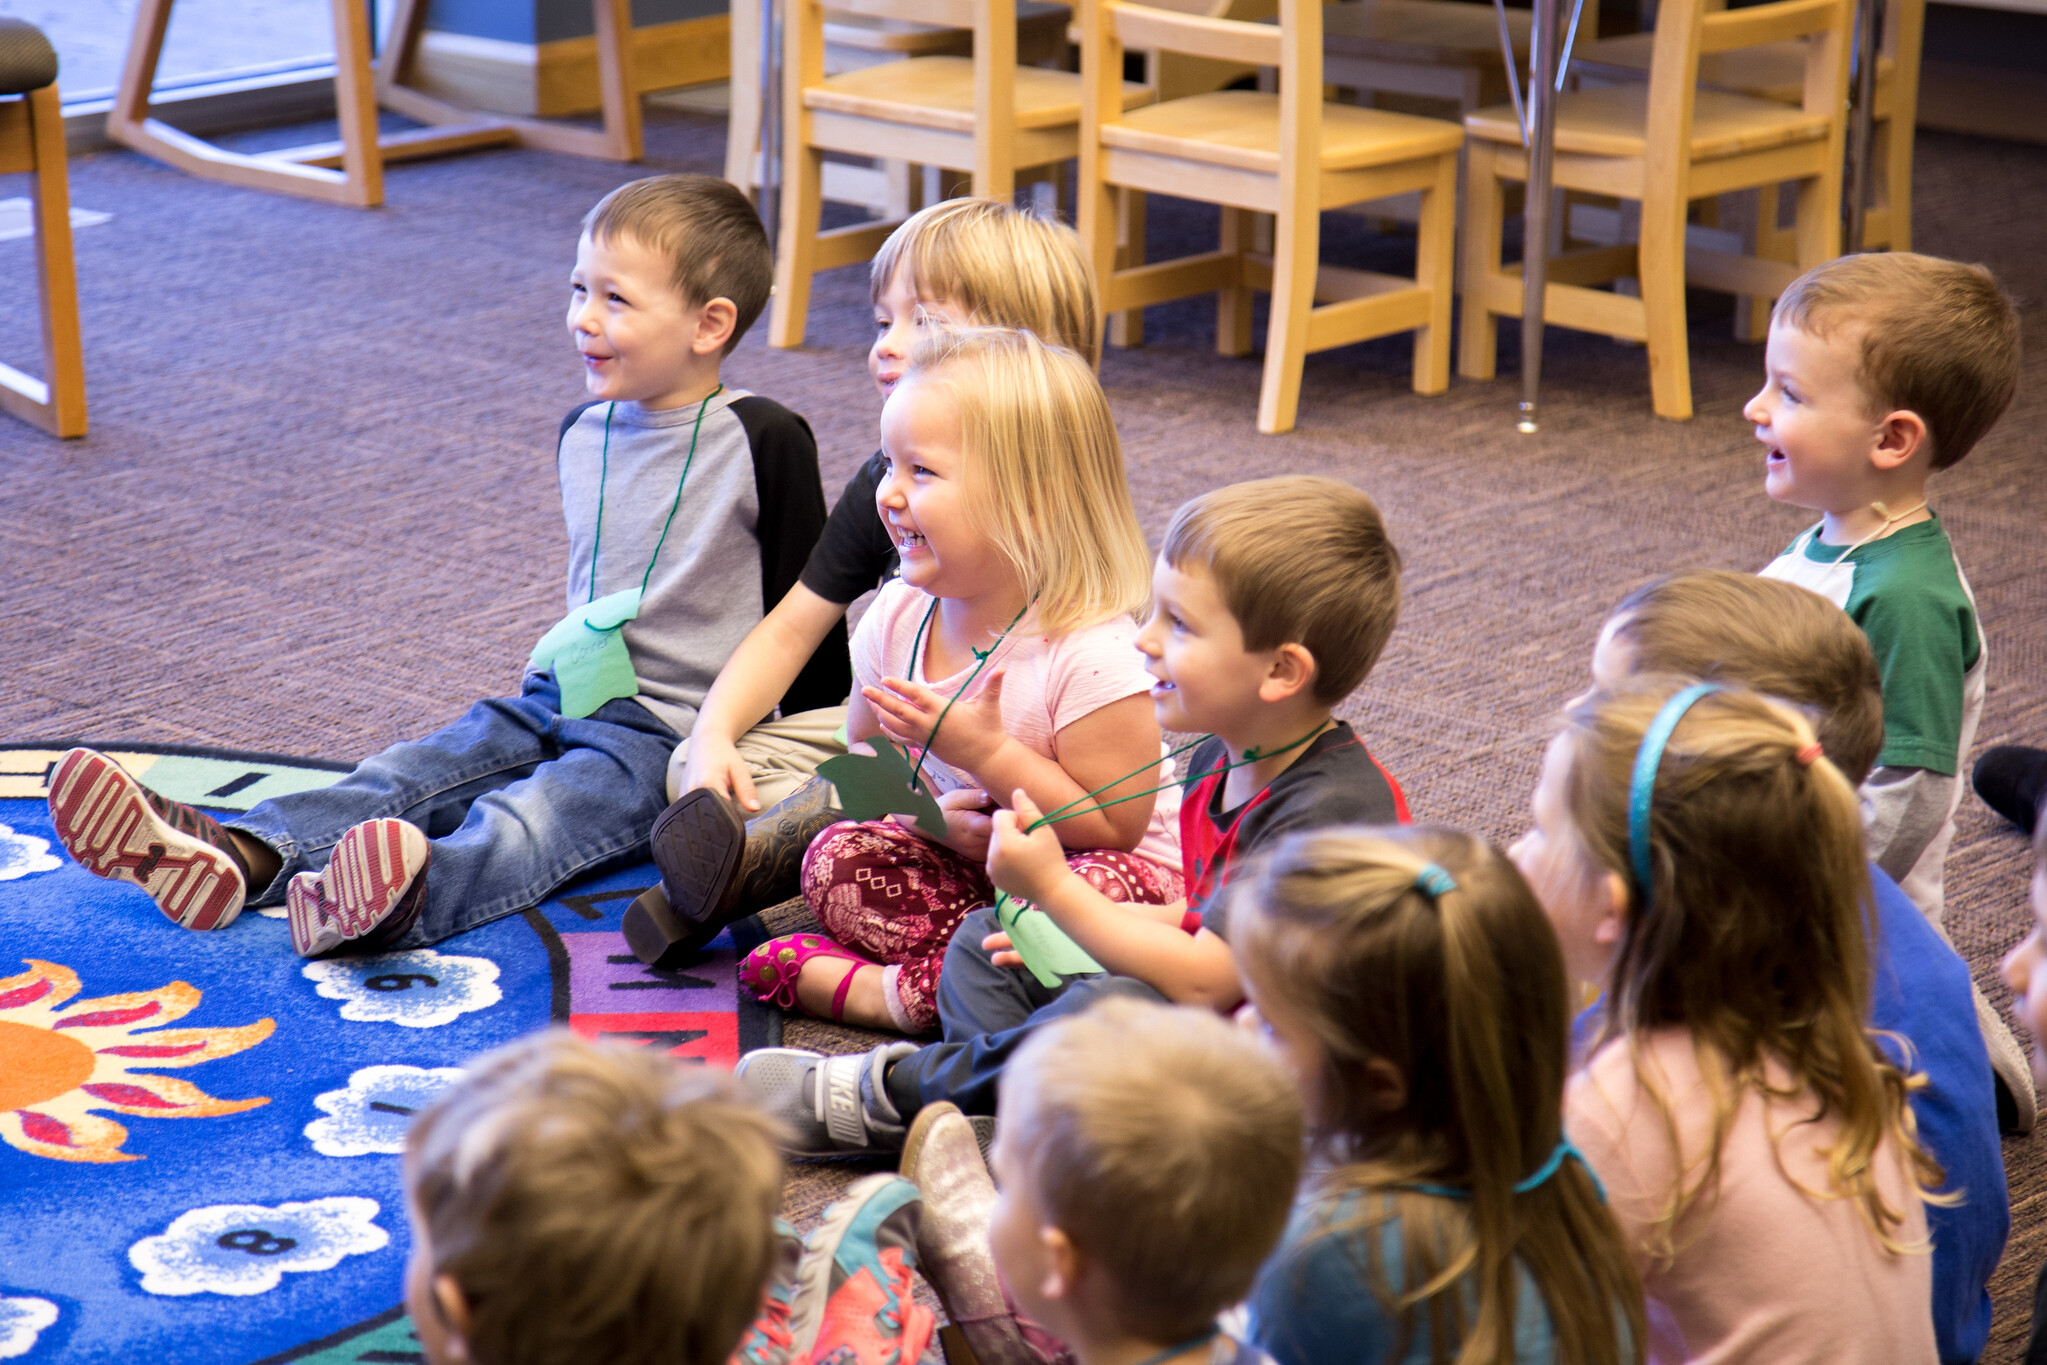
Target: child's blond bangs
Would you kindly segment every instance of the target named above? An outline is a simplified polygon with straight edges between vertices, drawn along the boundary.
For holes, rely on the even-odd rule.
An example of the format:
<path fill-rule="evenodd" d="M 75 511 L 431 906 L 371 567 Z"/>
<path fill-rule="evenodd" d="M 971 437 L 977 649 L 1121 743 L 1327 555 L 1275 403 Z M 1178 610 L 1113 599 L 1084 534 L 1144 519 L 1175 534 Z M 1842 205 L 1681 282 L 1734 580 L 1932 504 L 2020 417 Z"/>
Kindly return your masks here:
<path fill-rule="evenodd" d="M 950 303 L 969 314 L 974 325 L 1027 329 L 1053 345 L 1075 350 L 1092 368 L 1099 359 L 1097 292 L 1091 265 L 1075 231 L 1034 210 L 1021 210 L 994 198 L 960 198 L 933 205 L 910 217 L 890 235 L 872 260 L 870 286 L 874 303 L 900 271 L 907 272 L 907 284 L 916 297 Z"/>
<path fill-rule="evenodd" d="M 1120 441 L 1104 394 L 1090 366 L 1078 354 L 1018 329 L 976 328 L 927 338 L 914 350 L 910 377 L 922 383 L 942 384 L 955 399 L 967 461 L 965 479 L 968 504 L 990 540 L 1014 566 L 1034 607 L 1032 629 L 1053 637 L 1136 612 L 1149 600 L 1150 557 L 1130 499 Z"/>

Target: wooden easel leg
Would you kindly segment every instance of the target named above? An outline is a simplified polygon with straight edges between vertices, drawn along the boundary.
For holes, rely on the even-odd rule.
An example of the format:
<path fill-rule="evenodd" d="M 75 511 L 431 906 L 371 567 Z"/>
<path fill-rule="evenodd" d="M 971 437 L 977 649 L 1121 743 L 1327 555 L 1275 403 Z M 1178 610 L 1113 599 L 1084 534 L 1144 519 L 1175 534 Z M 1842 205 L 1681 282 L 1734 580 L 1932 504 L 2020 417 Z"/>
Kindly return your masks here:
<path fill-rule="evenodd" d="M 336 104 L 348 201 L 363 208 L 383 203 L 383 160 L 378 140 L 378 114 L 372 65 L 373 47 L 365 6 L 357 0 L 332 0 L 336 61 Z"/>
<path fill-rule="evenodd" d="M 54 84 L 26 95 L 35 165 L 33 188 L 36 257 L 47 400 L 40 405 L 39 424 L 58 437 L 82 437 L 88 428 L 69 200 L 65 140 L 59 91 Z"/>
<path fill-rule="evenodd" d="M 593 0 L 593 15 L 596 33 L 604 127 L 608 155 L 615 160 L 634 163 L 644 155 L 642 108 L 631 46 L 632 24 L 630 0 Z"/>

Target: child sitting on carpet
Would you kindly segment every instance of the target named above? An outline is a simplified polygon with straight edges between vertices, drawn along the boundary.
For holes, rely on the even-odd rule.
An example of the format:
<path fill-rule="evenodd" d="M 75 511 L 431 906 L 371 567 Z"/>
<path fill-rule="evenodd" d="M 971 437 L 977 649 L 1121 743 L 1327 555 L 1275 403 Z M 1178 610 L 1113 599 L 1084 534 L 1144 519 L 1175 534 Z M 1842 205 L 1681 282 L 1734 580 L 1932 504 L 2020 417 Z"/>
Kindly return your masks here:
<path fill-rule="evenodd" d="M 1986 1346 L 1992 1313 L 1987 1281 L 1999 1262 L 2010 1222 L 1999 1136 L 1999 1106 L 1970 968 L 1881 868 L 1871 863 L 1871 1028 L 1895 1064 L 1921 1072 L 1926 1082 L 1909 1096 L 1919 1139 L 1942 1167 L 1959 1204 L 1931 1204 L 1926 1212 L 1933 1245 L 1933 1314 L 1940 1359 L 1953 1365 L 1978 1360 Z M 1884 741 L 1883 707 L 1878 668 L 1867 638 L 1838 607 L 1792 584 L 1724 570 L 1691 570 L 1652 582 L 1628 595 L 1608 618 L 1592 657 L 1593 686 L 1615 687 L 1634 673 L 1667 673 L 1740 685 L 1810 709 L 1823 750 L 1852 785 L 1864 779 Z M 2017 1082 L 2029 1095 L 2032 1086 L 2021 1054 Z"/>
<path fill-rule="evenodd" d="M 863 617 L 853 644 L 857 689 L 849 702 L 848 741 L 883 740 L 904 748 L 945 815 L 943 838 L 896 819 L 834 824 L 813 841 L 803 862 L 803 897 L 830 937 L 796 933 L 763 943 L 741 964 L 741 980 L 763 1000 L 866 1026 L 921 1034 L 937 1025 L 937 982 L 947 943 L 962 918 L 995 897 L 984 870 L 992 804 L 1022 789 L 1047 808 L 1073 807 L 1058 831 L 1065 864 L 1115 902 L 1165 904 L 1181 896 L 1175 802 L 1139 795 L 1154 785 L 1162 748 L 1132 614 L 1145 603 L 1147 554 L 1125 481 L 1122 454 L 1106 399 L 1087 361 L 1021 330 L 976 329 L 925 339 L 884 410 L 881 427 L 890 470 L 877 499 L 902 563 Z"/>
<path fill-rule="evenodd" d="M 878 449 L 848 481 L 799 579 L 723 665 L 688 738 L 671 759 L 667 789 L 674 804 L 657 820 L 651 849 L 663 880 L 626 911 L 625 933 L 643 960 L 667 962 L 701 946 L 731 921 L 799 894 L 800 859 L 816 834 L 841 818 L 828 783 L 809 780 L 820 762 L 843 751 L 844 698 L 826 708 L 766 719 L 822 644 L 836 637 L 850 603 L 896 573 L 898 554 L 875 500 L 889 465 Z M 876 336 L 867 359 L 871 376 L 884 401 L 904 377 L 915 341 L 931 328 L 1018 327 L 1097 362 L 1095 286 L 1085 251 L 1072 229 L 1001 200 L 961 197 L 913 214 L 888 237 L 872 261 L 870 285 Z"/>
<path fill-rule="evenodd" d="M 1229 893 L 1248 998 L 1303 1088 L 1316 1165 L 1283 1242 L 1251 1293 L 1251 1339 L 1284 1365 L 1469 1360 L 1617 1365 L 1642 1359 L 1643 1307 L 1635 1272 L 1596 1181 L 1561 1129 L 1570 994 L 1555 936 L 1521 875 L 1489 844 L 1449 830 L 1348 829 L 1294 834 L 1264 857 Z"/>
<path fill-rule="evenodd" d="M 569 542 L 566 616 L 535 648 L 519 697 L 480 702 L 451 726 L 367 760 L 334 785 L 266 800 L 223 827 L 201 811 L 156 797 L 104 756 L 81 748 L 64 755 L 50 780 L 50 815 L 67 852 L 90 872 L 139 884 L 172 921 L 190 929 L 223 929 L 249 904 L 287 905 L 293 946 L 302 954 L 423 946 L 536 904 L 574 877 L 643 858 L 651 825 L 663 807 L 666 763 L 726 657 L 793 583 L 826 518 L 814 442 L 805 422 L 771 400 L 723 385 L 720 365 L 768 300 L 772 260 L 755 210 L 723 179 L 677 174 L 633 182 L 610 193 L 586 215 L 570 285 L 569 332 L 583 359 L 590 401 L 563 421 L 556 461 Z M 784 698 L 791 709 L 838 700 L 847 684 L 843 661 Z"/>
<path fill-rule="evenodd" d="M 829 1057 L 797 1048 L 756 1049 L 740 1059 L 739 1075 L 789 1127 L 794 1151 L 812 1155 L 901 1145 L 909 1119 L 928 1103 L 950 1100 L 969 1115 L 993 1114 L 1004 1064 L 1035 1027 L 1114 994 L 1233 1010 L 1243 997 L 1220 889 L 1242 859 L 1290 831 L 1336 824 L 1389 824 L 1409 818 L 1403 793 L 1333 710 L 1365 679 L 1387 643 L 1398 615 L 1400 558 L 1370 497 L 1334 479 L 1295 475 L 1227 486 L 1182 505 L 1168 528 L 1153 573 L 1153 614 L 1135 642 L 1147 661 L 1154 715 L 1163 729 L 1214 735 L 1195 746 L 1179 810 L 1185 902 L 1156 907 L 1114 903 L 1068 869 L 1052 827 L 1026 832 L 1038 809 L 1027 793 L 997 819 L 988 868 L 996 883 L 1036 903 L 1107 970 L 1059 974 L 1049 987 L 1022 966 L 991 908 L 970 913 L 948 947 L 939 1010 L 946 1040 L 923 1047 L 886 1042 L 867 1053 Z"/>
<path fill-rule="evenodd" d="M 408 1132 L 405 1177 L 413 1241 L 406 1275 L 406 1307 L 429 1365 L 720 1365 L 761 1310 L 770 1277 L 787 1248 L 775 1223 L 783 1173 L 770 1122 L 724 1077 L 651 1052 L 597 1046 L 558 1029 L 525 1038 L 469 1063 L 466 1075 L 419 1116 Z"/>
<path fill-rule="evenodd" d="M 1016 1056 L 1002 1082 L 1002 1121 L 990 1158 L 999 1189 L 988 1232 L 989 1249 L 1019 1308 L 1068 1344 L 1080 1365 L 1270 1365 L 1263 1353 L 1222 1333 L 1217 1316 L 1240 1300 L 1284 1227 L 1300 1166 L 1302 1125 L 1299 1097 L 1268 1051 L 1212 1013 L 1113 998 L 1041 1030 Z"/>
<path fill-rule="evenodd" d="M 1913 1082 L 1868 1034 L 1871 963 L 1863 914 L 1871 896 L 1855 789 L 1825 755 L 1808 722 L 1786 706 L 1734 687 L 1649 674 L 1575 701 L 1547 752 L 1532 803 L 1534 826 L 1511 850 L 1556 929 L 1566 963 L 1605 994 L 1589 1058 L 1566 1092 L 1565 1125 L 1600 1179 L 1644 1283 L 1652 1359 L 1932 1363 L 1937 1358 L 1925 1206 L 1944 1175 L 1916 1137 L 1908 1097 Z"/>
<path fill-rule="evenodd" d="M 1776 303 L 1769 330 L 1766 385 L 1743 410 L 1768 449 L 1766 488 L 1770 498 L 1822 513 L 1822 519 L 1761 572 L 1814 590 L 1846 611 L 1870 638 L 1883 675 L 1885 743 L 1862 787 L 1871 857 L 1938 926 L 1943 910 L 1943 868 L 1962 791 L 1960 774 L 1981 717 L 1986 651 L 1971 590 L 1926 491 L 1931 475 L 1955 466 L 2000 417 L 2015 393 L 2019 369 L 2019 325 L 2015 308 L 1986 269 L 1911 253 L 1877 252 L 1840 257 L 1801 275 Z"/>

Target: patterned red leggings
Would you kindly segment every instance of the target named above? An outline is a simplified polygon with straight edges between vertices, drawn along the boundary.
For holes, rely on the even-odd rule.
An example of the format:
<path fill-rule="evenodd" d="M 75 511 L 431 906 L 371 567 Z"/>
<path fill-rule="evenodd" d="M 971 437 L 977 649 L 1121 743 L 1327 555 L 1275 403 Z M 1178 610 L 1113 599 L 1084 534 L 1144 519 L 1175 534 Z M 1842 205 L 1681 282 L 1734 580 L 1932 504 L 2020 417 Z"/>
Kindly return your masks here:
<path fill-rule="evenodd" d="M 893 822 L 846 822 L 831 826 L 813 841 L 804 859 L 802 882 L 805 902 L 829 935 L 844 946 L 866 953 L 890 967 L 885 994 L 892 1015 L 905 1032 L 926 1033 L 937 1027 L 937 985 L 945 951 L 956 927 L 970 911 L 993 902 L 995 892 L 982 866 Z M 1145 858 L 1113 849 L 1069 852 L 1068 865 L 1111 901 L 1168 904 L 1184 894 L 1181 875 Z"/>

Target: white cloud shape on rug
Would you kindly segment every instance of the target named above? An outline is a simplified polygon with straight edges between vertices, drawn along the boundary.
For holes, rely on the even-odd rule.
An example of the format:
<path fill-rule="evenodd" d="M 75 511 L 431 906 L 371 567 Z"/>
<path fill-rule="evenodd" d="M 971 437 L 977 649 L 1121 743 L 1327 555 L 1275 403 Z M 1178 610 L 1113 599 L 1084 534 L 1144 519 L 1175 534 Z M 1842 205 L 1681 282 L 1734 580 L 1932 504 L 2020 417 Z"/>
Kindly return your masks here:
<path fill-rule="evenodd" d="M 314 961 L 303 967 L 303 976 L 315 982 L 320 997 L 342 1001 L 341 1018 L 362 1022 L 387 1022 L 414 1028 L 443 1026 L 463 1014 L 490 1007 L 502 1000 L 497 964 L 485 958 L 442 954 L 429 948 L 354 958 Z"/>
<path fill-rule="evenodd" d="M 16 1297 L 0 1296 L 0 1360 L 23 1356 L 33 1349 L 42 1331 L 56 1322 L 60 1312 L 55 1304 L 45 1299 L 23 1296 Z"/>
<path fill-rule="evenodd" d="M 396 1064 L 368 1066 L 353 1072 L 346 1088 L 320 1093 L 313 1102 L 326 1115 L 307 1124 L 303 1132 L 320 1154 L 332 1157 L 403 1154 L 407 1131 L 415 1115 L 464 1075 L 462 1068 L 424 1068 Z"/>
<path fill-rule="evenodd" d="M 151 1294 L 175 1296 L 209 1293 L 249 1297 L 276 1288 L 284 1273 L 330 1270 L 346 1256 L 377 1251 L 389 1243 L 389 1235 L 373 1221 L 380 1208 L 375 1199 L 337 1196 L 270 1206 L 246 1204 L 203 1206 L 179 1215 L 164 1233 L 141 1239 L 129 1249 L 129 1262 L 143 1275 L 140 1288 Z"/>
<path fill-rule="evenodd" d="M 0 882 L 54 870 L 62 865 L 62 860 L 49 852 L 50 844 L 48 840 L 15 832 L 10 826 L 0 824 Z"/>

